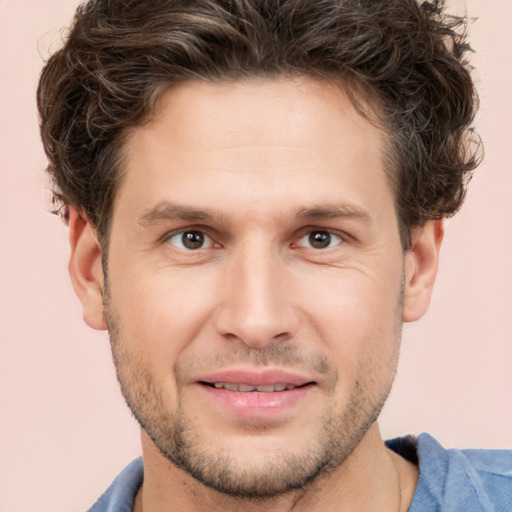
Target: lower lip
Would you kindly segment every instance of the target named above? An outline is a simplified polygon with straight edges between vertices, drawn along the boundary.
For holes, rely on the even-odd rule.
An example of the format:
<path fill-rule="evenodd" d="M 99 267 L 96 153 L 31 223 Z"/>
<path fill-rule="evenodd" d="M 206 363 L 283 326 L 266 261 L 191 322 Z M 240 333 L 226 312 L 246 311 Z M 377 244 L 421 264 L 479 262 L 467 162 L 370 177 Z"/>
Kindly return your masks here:
<path fill-rule="evenodd" d="M 262 417 L 275 415 L 293 407 L 306 397 L 310 392 L 314 386 L 310 384 L 289 390 L 272 392 L 268 393 L 255 391 L 251 392 L 241 392 L 233 391 L 222 388 L 215 388 L 205 385 L 200 385 L 201 389 L 216 403 L 236 416 L 245 417 Z"/>

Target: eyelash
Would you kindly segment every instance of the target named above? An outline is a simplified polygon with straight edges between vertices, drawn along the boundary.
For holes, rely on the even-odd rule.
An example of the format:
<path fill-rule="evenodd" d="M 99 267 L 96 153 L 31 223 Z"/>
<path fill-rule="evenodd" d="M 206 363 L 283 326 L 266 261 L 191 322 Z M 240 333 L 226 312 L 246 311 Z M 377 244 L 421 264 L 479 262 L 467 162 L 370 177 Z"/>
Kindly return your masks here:
<path fill-rule="evenodd" d="M 198 228 L 188 228 L 166 234 L 162 239 L 163 242 L 170 243 L 173 245 L 171 240 L 176 237 L 183 237 L 186 233 L 193 234 L 197 234 L 202 235 L 203 238 L 209 240 L 211 245 L 218 247 L 221 245 L 215 243 L 212 237 L 206 233 L 204 229 Z M 202 249 L 206 249 L 211 247 L 200 247 L 193 249 L 185 247 L 183 245 L 179 248 L 188 252 L 193 252 Z M 180 239 L 183 241 L 183 238 Z"/>
<path fill-rule="evenodd" d="M 187 252 L 199 252 L 197 251 L 213 248 L 219 248 L 222 246 L 215 242 L 213 238 L 208 234 L 204 228 L 200 227 L 190 227 L 185 229 L 181 229 L 173 232 L 167 233 L 161 240 L 166 243 L 170 243 L 176 247 Z M 346 242 L 347 236 L 336 231 L 324 228 L 313 227 L 309 227 L 305 230 L 302 230 L 300 236 L 294 239 L 299 241 L 299 242 L 315 233 L 324 234 L 328 235 L 329 247 L 320 247 L 302 246 L 295 242 L 292 244 L 292 248 L 302 247 L 317 252 L 324 251 L 335 247 Z M 185 247 L 183 244 L 183 237 L 186 233 L 193 234 L 200 234 L 204 239 L 209 241 L 208 247 L 201 246 L 195 248 Z M 170 241 L 175 237 L 179 237 L 180 245 L 174 244 Z M 329 246 L 333 238 L 338 240 L 334 246 Z"/>
<path fill-rule="evenodd" d="M 339 234 L 331 230 L 325 229 L 315 228 L 313 229 L 309 229 L 306 233 L 301 236 L 299 240 L 302 240 L 312 236 L 315 233 L 321 234 L 328 235 L 328 241 L 331 242 L 333 237 L 339 240 L 334 246 L 324 247 L 312 247 L 310 246 L 306 248 L 320 251 L 327 250 L 339 245 L 345 241 L 343 237 Z M 308 241 L 311 242 L 311 239 Z"/>

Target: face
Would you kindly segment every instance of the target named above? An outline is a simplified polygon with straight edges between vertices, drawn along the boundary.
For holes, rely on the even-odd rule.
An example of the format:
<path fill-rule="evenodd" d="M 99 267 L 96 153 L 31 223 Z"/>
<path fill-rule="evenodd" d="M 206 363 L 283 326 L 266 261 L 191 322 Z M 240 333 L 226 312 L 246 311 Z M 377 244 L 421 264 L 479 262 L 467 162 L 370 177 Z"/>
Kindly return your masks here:
<path fill-rule="evenodd" d="M 124 177 L 115 202 L 109 249 L 106 312 L 118 376 L 125 398 L 142 426 L 165 457 L 206 485 L 233 496 L 273 496 L 305 485 L 320 474 L 338 467 L 361 441 L 375 420 L 389 392 L 396 365 L 400 335 L 404 263 L 392 192 L 383 167 L 384 134 L 358 115 L 343 90 L 333 85 L 299 79 L 216 84 L 186 83 L 166 93 L 152 121 L 131 131 L 125 145 Z"/>

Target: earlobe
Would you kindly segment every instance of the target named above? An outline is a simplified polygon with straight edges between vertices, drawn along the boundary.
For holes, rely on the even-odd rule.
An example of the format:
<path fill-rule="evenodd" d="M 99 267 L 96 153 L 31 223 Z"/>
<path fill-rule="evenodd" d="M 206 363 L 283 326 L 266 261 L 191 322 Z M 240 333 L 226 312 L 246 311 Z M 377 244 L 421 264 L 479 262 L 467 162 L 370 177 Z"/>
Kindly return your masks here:
<path fill-rule="evenodd" d="M 407 253 L 405 259 L 405 265 L 403 311 L 403 322 L 411 322 L 417 320 L 425 314 L 429 306 L 438 266 L 440 248 L 444 233 L 444 220 L 428 221 L 424 226 L 417 228 L 413 231 L 411 248 Z"/>
<path fill-rule="evenodd" d="M 101 255 L 101 248 L 94 228 L 89 220 L 80 215 L 76 208 L 71 207 L 69 214 L 69 239 L 71 247 L 71 254 L 69 264 L 69 272 L 74 290 L 82 305 L 84 321 L 92 328 L 102 330 L 107 328 L 104 315 L 103 298 L 103 273 Z"/>

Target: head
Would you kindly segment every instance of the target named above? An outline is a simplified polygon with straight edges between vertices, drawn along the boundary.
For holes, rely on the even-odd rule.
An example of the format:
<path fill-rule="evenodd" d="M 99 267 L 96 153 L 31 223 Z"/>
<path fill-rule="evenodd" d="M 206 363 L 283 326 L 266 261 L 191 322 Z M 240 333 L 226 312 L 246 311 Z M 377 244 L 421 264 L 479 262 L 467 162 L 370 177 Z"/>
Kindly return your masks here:
<path fill-rule="evenodd" d="M 338 467 L 364 442 L 387 396 L 395 373 L 402 321 L 420 318 L 428 306 L 442 233 L 440 220 L 460 208 L 470 171 L 477 165 L 470 127 L 477 101 L 463 56 L 466 44 L 455 30 L 463 20 L 443 16 L 440 4 L 393 1 L 197 1 L 90 1 L 80 7 L 64 47 L 50 58 L 37 91 L 43 138 L 58 202 L 71 209 L 72 277 L 90 326 L 109 329 L 117 372 L 125 398 L 157 451 L 205 485 L 234 496 L 273 496 L 297 488 Z M 275 386 L 271 393 L 239 387 Z"/>
<path fill-rule="evenodd" d="M 149 122 L 164 91 L 190 79 L 214 83 L 258 77 L 267 79 L 302 76 L 336 83 L 348 93 L 355 107 L 383 129 L 389 138 L 386 150 L 386 170 L 394 191 L 398 218 L 404 250 L 410 245 L 410 230 L 428 221 L 454 214 L 461 206 L 470 172 L 477 166 L 475 138 L 470 127 L 477 104 L 476 94 L 463 57 L 469 48 L 464 39 L 463 19 L 442 15 L 442 2 L 390 1 L 335 0 L 318 2 L 298 1 L 199 1 L 120 2 L 88 1 L 80 7 L 64 47 L 50 58 L 41 76 L 38 94 L 42 138 L 49 161 L 48 171 L 53 180 L 56 201 L 59 206 L 75 206 L 94 224 L 106 251 L 114 198 L 123 178 L 121 162 L 125 138 L 131 128 Z"/>

